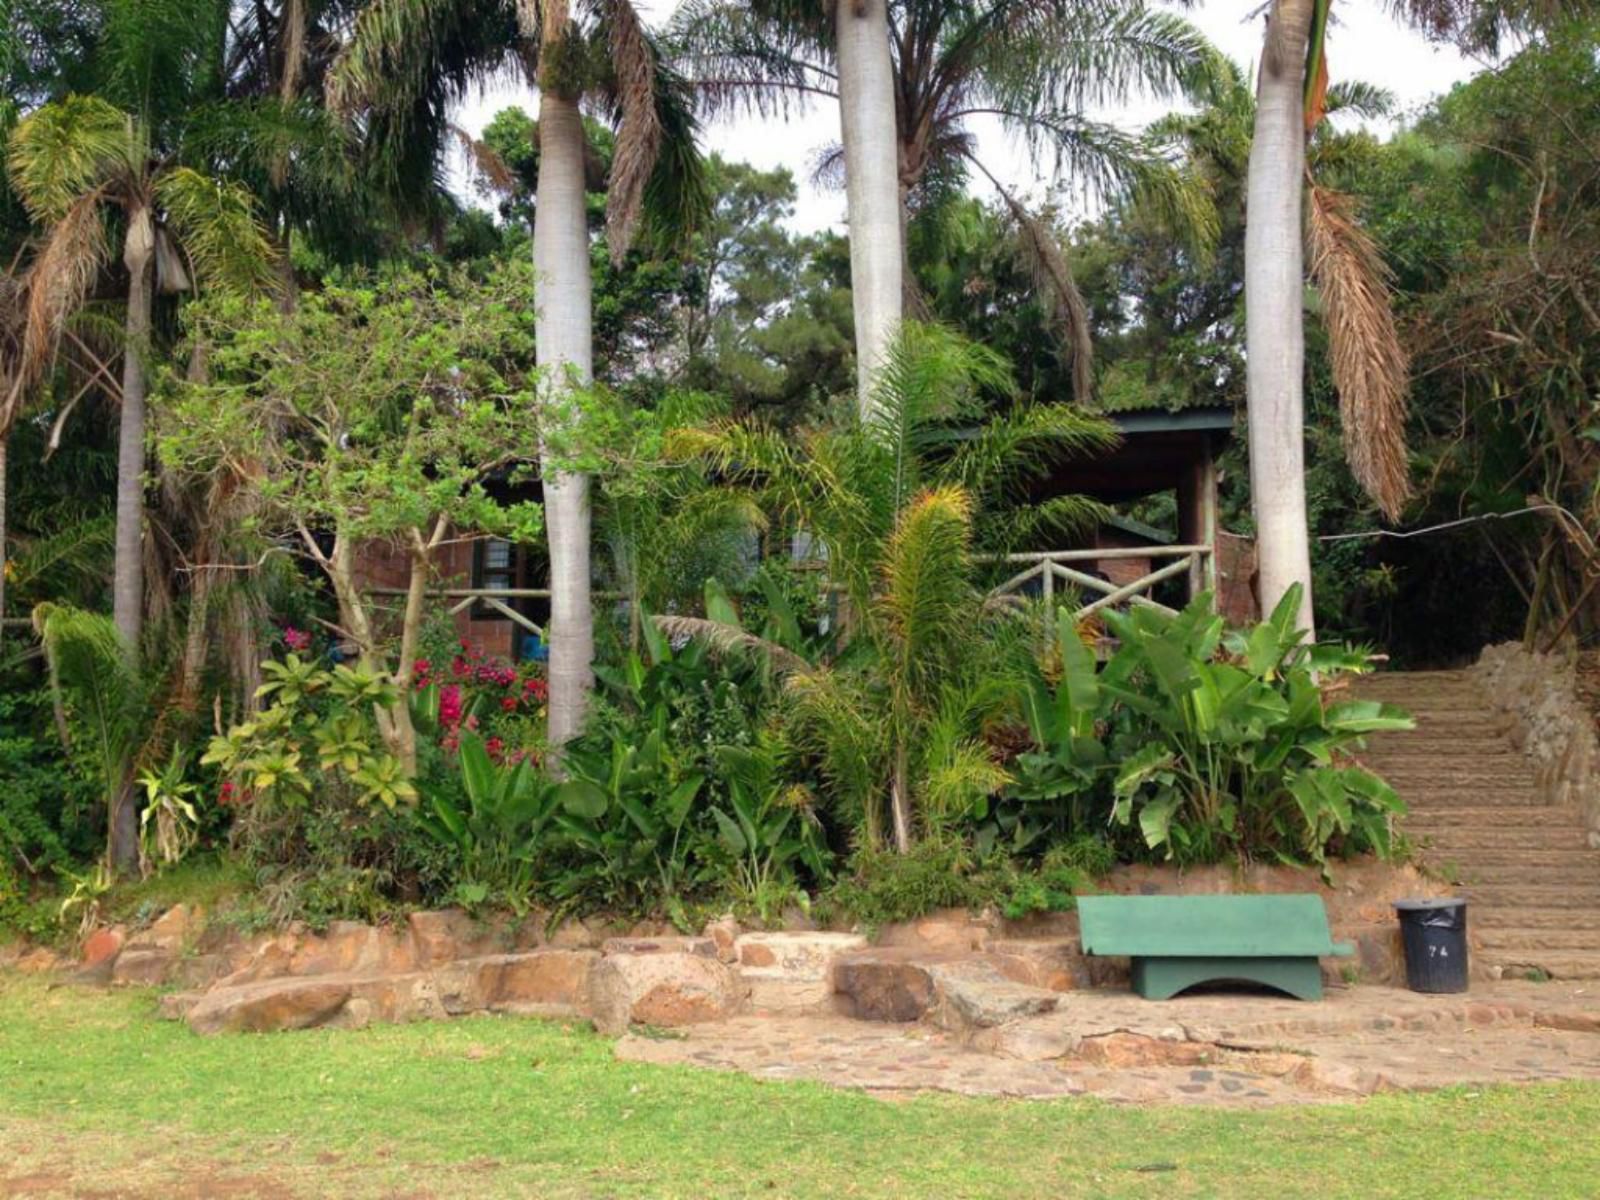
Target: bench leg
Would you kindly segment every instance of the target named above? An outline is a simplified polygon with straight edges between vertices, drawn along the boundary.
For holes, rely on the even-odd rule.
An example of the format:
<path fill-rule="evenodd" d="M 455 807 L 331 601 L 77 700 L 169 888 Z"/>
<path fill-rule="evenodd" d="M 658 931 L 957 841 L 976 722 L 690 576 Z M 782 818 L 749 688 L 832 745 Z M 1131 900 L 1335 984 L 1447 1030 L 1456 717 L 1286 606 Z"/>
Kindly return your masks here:
<path fill-rule="evenodd" d="M 1242 981 L 1270 987 L 1302 1000 L 1322 999 L 1322 975 L 1317 959 L 1308 957 L 1246 958 L 1179 957 L 1137 957 L 1132 959 L 1132 981 L 1135 992 L 1146 999 L 1165 1000 L 1199 984 L 1226 981 Z"/>

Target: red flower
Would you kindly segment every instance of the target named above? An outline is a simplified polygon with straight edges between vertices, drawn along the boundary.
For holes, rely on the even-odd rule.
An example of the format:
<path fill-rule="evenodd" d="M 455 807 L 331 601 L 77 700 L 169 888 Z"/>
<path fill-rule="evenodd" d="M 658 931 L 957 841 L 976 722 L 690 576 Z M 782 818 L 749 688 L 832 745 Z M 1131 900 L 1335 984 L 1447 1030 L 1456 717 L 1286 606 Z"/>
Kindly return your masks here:
<path fill-rule="evenodd" d="M 498 737 L 491 737 L 486 741 L 485 746 L 486 751 L 492 759 L 498 762 L 502 761 L 505 749 L 503 740 Z"/>
<path fill-rule="evenodd" d="M 285 628 L 282 635 L 285 644 L 290 650 L 298 653 L 309 649 L 312 640 L 311 633 L 290 626 Z"/>
<path fill-rule="evenodd" d="M 236 787 L 231 781 L 225 781 L 221 786 L 218 796 L 217 801 L 220 806 L 227 806 L 236 801 Z"/>
<path fill-rule="evenodd" d="M 462 692 L 460 686 L 451 684 L 445 687 L 440 691 L 439 706 L 439 721 L 445 726 L 453 728 L 460 723 L 462 716 Z"/>
<path fill-rule="evenodd" d="M 502 698 L 501 703 L 502 710 L 508 712 L 514 712 L 518 706 L 518 699 L 514 696 L 507 696 Z"/>

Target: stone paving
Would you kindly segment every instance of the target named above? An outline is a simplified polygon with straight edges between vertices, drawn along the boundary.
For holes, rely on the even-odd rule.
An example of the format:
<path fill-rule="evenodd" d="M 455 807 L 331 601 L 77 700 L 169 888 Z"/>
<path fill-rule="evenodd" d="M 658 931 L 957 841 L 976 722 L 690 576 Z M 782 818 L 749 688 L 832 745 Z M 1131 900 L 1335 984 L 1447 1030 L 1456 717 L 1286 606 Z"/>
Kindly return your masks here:
<path fill-rule="evenodd" d="M 831 1016 L 748 1015 L 662 1034 L 635 1031 L 617 1044 L 622 1059 L 742 1071 L 762 1079 L 804 1079 L 891 1096 L 926 1091 L 1042 1099 L 1086 1094 L 1117 1102 L 1260 1106 L 1345 1100 L 1381 1091 L 1574 1079 L 1600 1080 L 1600 987 L 1578 985 L 1498 983 L 1477 987 L 1470 995 L 1430 997 L 1388 988 L 1361 987 L 1331 992 L 1323 1002 L 1303 1003 L 1262 995 L 1206 994 L 1153 1003 L 1122 992 L 1084 991 L 1066 994 L 1058 1011 L 991 1029 L 949 1032 L 926 1023 L 884 1024 Z"/>

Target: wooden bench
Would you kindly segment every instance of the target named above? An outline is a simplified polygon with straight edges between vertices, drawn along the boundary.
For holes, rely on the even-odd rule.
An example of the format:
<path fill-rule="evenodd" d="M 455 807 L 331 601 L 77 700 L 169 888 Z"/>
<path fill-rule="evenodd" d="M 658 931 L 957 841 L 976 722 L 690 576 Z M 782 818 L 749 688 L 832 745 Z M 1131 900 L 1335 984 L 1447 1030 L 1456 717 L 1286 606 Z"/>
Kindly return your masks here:
<path fill-rule="evenodd" d="M 1146 896 L 1099 895 L 1078 897 L 1082 951 L 1089 955 L 1130 957 L 1134 991 L 1148 999 L 1167 999 L 1197 984 L 1229 980 L 1265 985 L 1301 999 L 1316 1000 L 1323 996 L 1319 957 L 1352 955 L 1351 945 L 1332 941 L 1322 898 L 1311 894 L 1231 895 L 1202 894 Z"/>

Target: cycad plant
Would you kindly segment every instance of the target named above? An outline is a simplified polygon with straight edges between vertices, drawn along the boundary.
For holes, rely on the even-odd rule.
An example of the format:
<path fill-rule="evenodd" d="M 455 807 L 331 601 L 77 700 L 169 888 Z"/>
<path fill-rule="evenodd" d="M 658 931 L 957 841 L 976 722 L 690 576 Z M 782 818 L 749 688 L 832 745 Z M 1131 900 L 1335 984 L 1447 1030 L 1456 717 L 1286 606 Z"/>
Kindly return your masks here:
<path fill-rule="evenodd" d="M 919 826 L 1000 786 L 1005 777 L 979 740 L 984 721 L 1016 700 L 1014 666 L 1024 645 L 1004 632 L 1014 619 L 988 602 L 977 583 L 974 543 L 1013 537 L 1017 528 L 1071 527 L 1097 511 L 1089 501 L 1065 496 L 1031 515 L 1004 506 L 1010 487 L 1053 454 L 1093 452 L 1114 440 L 1110 427 L 1067 406 L 1015 406 L 1001 415 L 989 415 L 984 399 L 1014 390 L 1007 368 L 994 353 L 939 327 L 907 323 L 880 375 L 871 420 L 844 429 L 815 432 L 799 443 L 747 422 L 681 431 L 672 441 L 678 453 L 707 458 L 728 486 L 752 489 L 781 529 L 801 533 L 816 547 L 841 604 L 848 644 L 833 662 L 813 667 L 776 654 L 792 669 L 784 690 L 797 744 L 814 753 L 837 798 L 851 809 L 872 841 L 882 839 L 886 814 L 896 848 L 908 850 Z M 678 623 L 678 632 L 694 632 L 693 623 Z"/>
<path fill-rule="evenodd" d="M 104 616 L 46 602 L 35 607 L 32 621 L 44 648 L 61 731 L 71 753 L 101 786 L 106 808 L 108 835 L 108 864 L 115 870 L 128 870 L 137 864 L 139 823 L 130 786 L 132 763 L 149 727 L 153 689 L 144 675 L 131 663 L 128 648 L 115 625 Z"/>

